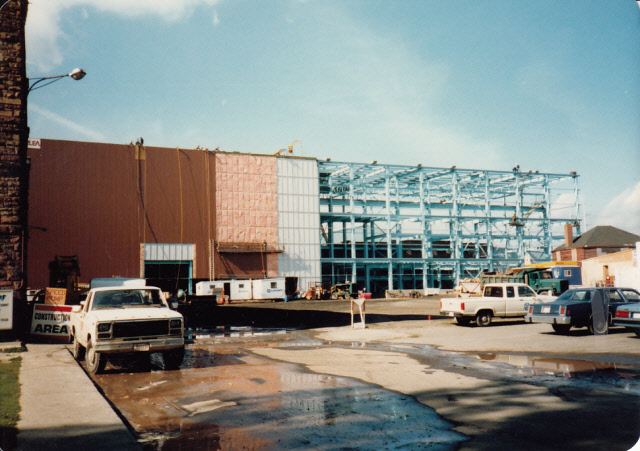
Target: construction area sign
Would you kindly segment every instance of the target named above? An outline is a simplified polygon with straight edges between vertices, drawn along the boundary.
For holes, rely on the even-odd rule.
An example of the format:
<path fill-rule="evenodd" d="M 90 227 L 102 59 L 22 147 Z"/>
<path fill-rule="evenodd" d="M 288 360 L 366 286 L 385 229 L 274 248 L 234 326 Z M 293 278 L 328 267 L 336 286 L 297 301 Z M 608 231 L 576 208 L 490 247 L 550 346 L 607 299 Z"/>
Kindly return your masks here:
<path fill-rule="evenodd" d="M 70 337 L 71 317 L 72 306 L 62 305 L 56 305 L 36 304 L 34 307 L 33 316 L 31 324 L 31 335 L 53 341 L 68 341 Z"/>
<path fill-rule="evenodd" d="M 13 327 L 13 290 L 0 290 L 0 330 L 11 330 Z"/>

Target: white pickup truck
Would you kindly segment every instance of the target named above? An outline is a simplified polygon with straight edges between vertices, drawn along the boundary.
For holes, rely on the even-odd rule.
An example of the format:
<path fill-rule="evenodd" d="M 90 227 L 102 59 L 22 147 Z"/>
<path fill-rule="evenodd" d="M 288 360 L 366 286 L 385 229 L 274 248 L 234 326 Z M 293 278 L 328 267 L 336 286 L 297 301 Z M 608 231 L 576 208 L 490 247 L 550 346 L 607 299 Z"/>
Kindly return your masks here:
<path fill-rule="evenodd" d="M 442 298 L 440 304 L 441 315 L 452 317 L 461 325 L 467 325 L 475 319 L 477 326 L 486 326 L 490 325 L 493 317 L 507 318 L 512 317 L 524 317 L 526 313 L 525 305 L 544 302 L 550 302 L 554 300 L 555 296 L 538 295 L 527 285 L 523 283 L 494 283 L 483 286 L 482 296 L 471 297 Z"/>
<path fill-rule="evenodd" d="M 73 342 L 73 354 L 77 361 L 84 359 L 86 352 L 86 362 L 88 371 L 95 374 L 104 370 L 108 355 L 116 354 L 129 354 L 147 357 L 151 352 L 162 352 L 165 369 L 177 369 L 182 363 L 184 356 L 184 320 L 181 314 L 170 309 L 160 288 L 146 286 L 140 283 L 118 285 L 90 289 L 86 299 L 78 306 L 74 306 L 71 315 L 71 334 Z"/>

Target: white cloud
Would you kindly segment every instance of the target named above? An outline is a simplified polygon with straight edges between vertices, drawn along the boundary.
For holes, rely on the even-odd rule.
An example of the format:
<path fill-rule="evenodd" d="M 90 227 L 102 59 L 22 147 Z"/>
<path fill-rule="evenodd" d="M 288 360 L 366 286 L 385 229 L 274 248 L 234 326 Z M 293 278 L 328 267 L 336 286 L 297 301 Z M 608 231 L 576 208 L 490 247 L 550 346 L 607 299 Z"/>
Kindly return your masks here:
<path fill-rule="evenodd" d="M 36 105 L 30 104 L 29 107 L 29 113 L 36 113 L 72 131 L 88 138 L 89 140 L 99 142 L 106 142 L 109 140 L 102 133 L 88 128 L 82 125 L 76 123 L 51 111 L 40 107 Z"/>
<path fill-rule="evenodd" d="M 640 235 L 640 181 L 628 188 L 609 202 L 609 203 L 602 211 L 595 215 L 595 225 L 611 225 L 626 231 Z"/>
<path fill-rule="evenodd" d="M 90 9 L 110 13 L 127 18 L 132 18 L 142 16 L 154 16 L 168 22 L 182 19 L 189 16 L 200 6 L 212 6 L 218 4 L 219 0 L 68 0 L 30 0 L 26 28 L 27 57 L 28 63 L 33 65 L 39 71 L 46 72 L 60 65 L 65 60 L 62 48 L 65 34 L 60 24 L 60 18 L 65 9 L 82 8 L 83 17 L 88 18 Z M 214 26 L 219 22 L 217 12 L 214 16 Z"/>

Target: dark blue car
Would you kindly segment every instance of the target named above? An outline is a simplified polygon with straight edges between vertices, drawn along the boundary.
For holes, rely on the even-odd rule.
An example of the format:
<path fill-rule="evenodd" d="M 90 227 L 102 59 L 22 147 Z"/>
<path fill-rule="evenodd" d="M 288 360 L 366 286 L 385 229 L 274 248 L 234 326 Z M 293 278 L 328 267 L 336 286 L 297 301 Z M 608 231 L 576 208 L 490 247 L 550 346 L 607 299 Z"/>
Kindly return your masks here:
<path fill-rule="evenodd" d="M 640 299 L 640 293 L 634 289 L 610 287 L 595 287 L 591 288 L 583 288 L 571 289 L 565 292 L 554 301 L 549 303 L 530 305 L 524 321 L 536 323 L 550 323 L 556 333 L 565 334 L 573 327 L 578 328 L 587 327 L 590 333 L 605 333 L 611 324 L 618 307 L 632 303 L 637 303 Z"/>

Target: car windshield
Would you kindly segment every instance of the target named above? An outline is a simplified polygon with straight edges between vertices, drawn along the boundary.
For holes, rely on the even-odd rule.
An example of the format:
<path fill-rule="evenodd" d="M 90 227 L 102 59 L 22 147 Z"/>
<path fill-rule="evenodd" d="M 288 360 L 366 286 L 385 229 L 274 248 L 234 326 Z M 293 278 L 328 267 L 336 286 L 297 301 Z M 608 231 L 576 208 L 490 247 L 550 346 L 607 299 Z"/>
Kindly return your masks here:
<path fill-rule="evenodd" d="M 158 290 L 143 289 L 129 290 L 121 290 L 97 291 L 94 296 L 93 307 L 95 309 L 136 307 L 164 306 Z"/>
<path fill-rule="evenodd" d="M 569 290 L 559 296 L 556 301 L 558 302 L 567 301 L 582 301 L 587 302 L 591 300 L 592 290 Z"/>

